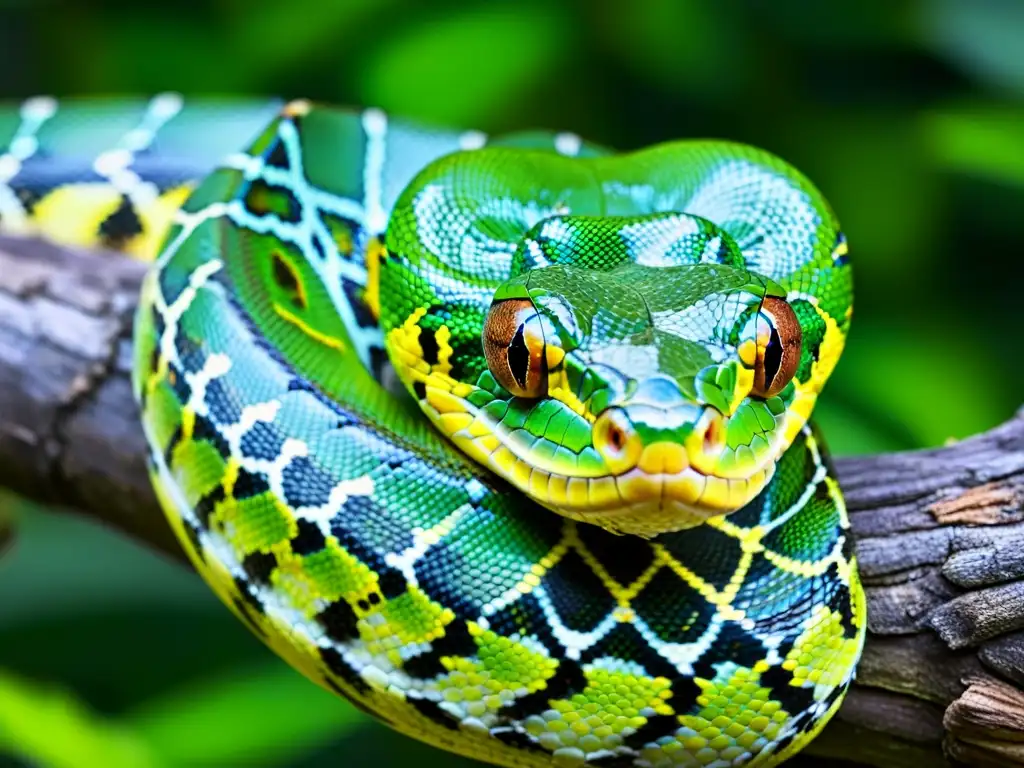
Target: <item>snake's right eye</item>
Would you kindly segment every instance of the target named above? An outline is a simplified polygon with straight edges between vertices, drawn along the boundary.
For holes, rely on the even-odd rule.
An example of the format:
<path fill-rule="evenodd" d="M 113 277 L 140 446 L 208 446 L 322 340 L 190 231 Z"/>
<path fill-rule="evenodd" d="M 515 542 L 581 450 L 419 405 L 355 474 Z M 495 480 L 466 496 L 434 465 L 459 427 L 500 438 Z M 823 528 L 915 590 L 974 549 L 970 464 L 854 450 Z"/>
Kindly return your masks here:
<path fill-rule="evenodd" d="M 548 369 L 546 355 L 546 346 L 543 320 L 529 299 L 506 299 L 493 303 L 486 318 L 483 330 L 483 349 L 490 371 L 500 385 L 516 397 L 539 398 L 547 394 Z"/>
<path fill-rule="evenodd" d="M 768 297 L 763 301 L 758 318 L 757 354 L 754 366 L 754 380 L 753 393 L 760 397 L 772 397 L 783 389 L 793 379 L 800 360 L 802 344 L 802 330 L 797 317 L 786 300 L 776 297 Z"/>

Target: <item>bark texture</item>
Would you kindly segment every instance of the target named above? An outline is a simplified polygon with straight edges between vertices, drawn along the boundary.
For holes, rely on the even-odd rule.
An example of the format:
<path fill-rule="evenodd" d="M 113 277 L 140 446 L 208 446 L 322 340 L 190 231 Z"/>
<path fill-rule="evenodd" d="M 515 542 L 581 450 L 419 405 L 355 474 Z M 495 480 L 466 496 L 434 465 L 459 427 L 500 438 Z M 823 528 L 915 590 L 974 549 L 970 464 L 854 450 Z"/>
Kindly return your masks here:
<path fill-rule="evenodd" d="M 985 434 L 936 450 L 841 459 L 836 462 L 854 528 L 861 572 L 869 601 L 869 636 L 855 685 L 834 721 L 808 751 L 812 754 L 887 768 L 914 768 L 959 763 L 971 766 L 1024 766 L 1024 410 L 1007 423 Z M 80 252 L 34 241 L 0 238 L 0 484 L 31 499 L 91 516 L 173 557 L 184 558 L 158 507 L 146 474 L 144 441 L 130 387 L 132 314 L 145 266 L 114 254 Z"/>

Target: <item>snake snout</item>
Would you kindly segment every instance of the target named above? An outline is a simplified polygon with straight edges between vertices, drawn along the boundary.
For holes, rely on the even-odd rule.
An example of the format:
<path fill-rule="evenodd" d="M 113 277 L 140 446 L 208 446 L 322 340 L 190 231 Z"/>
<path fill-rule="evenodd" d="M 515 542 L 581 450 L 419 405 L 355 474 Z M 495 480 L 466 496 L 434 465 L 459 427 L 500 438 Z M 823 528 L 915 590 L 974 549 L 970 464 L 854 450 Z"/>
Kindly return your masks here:
<path fill-rule="evenodd" d="M 712 406 L 700 406 L 689 403 L 672 403 L 666 407 L 642 401 L 610 406 L 598 415 L 593 428 L 594 446 L 605 460 L 611 473 L 617 475 L 635 469 L 649 476 L 672 477 L 688 470 L 704 475 L 714 475 L 726 447 L 726 420 L 722 413 Z"/>

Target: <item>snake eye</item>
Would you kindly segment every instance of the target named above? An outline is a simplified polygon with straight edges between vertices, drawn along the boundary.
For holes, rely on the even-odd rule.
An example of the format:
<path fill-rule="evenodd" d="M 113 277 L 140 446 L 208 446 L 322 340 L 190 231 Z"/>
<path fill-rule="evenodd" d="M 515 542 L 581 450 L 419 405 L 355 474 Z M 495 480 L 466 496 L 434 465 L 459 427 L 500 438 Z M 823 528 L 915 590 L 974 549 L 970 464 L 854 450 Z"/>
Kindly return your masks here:
<path fill-rule="evenodd" d="M 802 330 L 794 311 L 784 299 L 776 297 L 765 297 L 757 319 L 757 335 L 753 393 L 758 396 L 767 398 L 779 393 L 793 378 L 800 360 L 802 345 Z"/>
<path fill-rule="evenodd" d="M 541 317 L 529 299 L 508 299 L 493 303 L 485 320 L 483 331 L 483 350 L 490 370 L 499 384 L 515 396 L 529 398 L 539 398 L 547 394 L 548 371 L 544 325 Z"/>

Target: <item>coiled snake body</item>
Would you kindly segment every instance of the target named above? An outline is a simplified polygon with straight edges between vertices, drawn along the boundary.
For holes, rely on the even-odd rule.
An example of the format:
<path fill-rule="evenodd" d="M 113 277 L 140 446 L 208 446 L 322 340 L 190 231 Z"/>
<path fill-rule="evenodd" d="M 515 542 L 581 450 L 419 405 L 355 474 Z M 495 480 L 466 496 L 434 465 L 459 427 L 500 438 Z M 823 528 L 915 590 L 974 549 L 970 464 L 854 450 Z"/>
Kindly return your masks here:
<path fill-rule="evenodd" d="M 143 290 L 135 330 L 135 382 L 160 502 L 200 574 L 243 622 L 297 669 L 395 728 L 446 749 L 502 765 L 775 766 L 809 742 L 837 708 L 851 680 L 864 638 L 864 608 L 841 494 L 809 415 L 848 332 L 852 292 L 845 242 L 824 199 L 798 172 L 765 152 L 725 142 L 679 142 L 618 156 L 564 134 L 524 134 L 497 139 L 397 124 L 381 113 L 292 104 L 185 105 L 175 96 L 160 96 L 144 104 L 63 104 L 35 98 L 0 119 L 0 228 L 68 242 L 103 245 L 157 258 Z"/>

